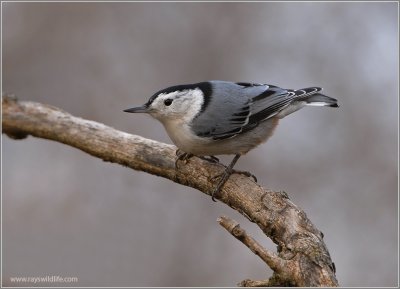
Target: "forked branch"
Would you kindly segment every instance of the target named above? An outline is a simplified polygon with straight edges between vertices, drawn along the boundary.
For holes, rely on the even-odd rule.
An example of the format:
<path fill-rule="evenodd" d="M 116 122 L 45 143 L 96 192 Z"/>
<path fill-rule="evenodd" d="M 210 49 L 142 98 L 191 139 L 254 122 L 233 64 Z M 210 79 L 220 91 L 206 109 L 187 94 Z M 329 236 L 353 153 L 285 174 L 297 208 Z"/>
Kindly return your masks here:
<path fill-rule="evenodd" d="M 177 183 L 195 188 L 209 196 L 218 181 L 211 178 L 224 170 L 223 166 L 193 157 L 186 164 L 174 169 L 176 147 L 119 131 L 103 124 L 73 116 L 57 108 L 47 105 L 33 102 L 21 101 L 8 97 L 3 97 L 2 104 L 3 117 L 2 122 L 3 133 L 14 139 L 21 139 L 30 135 L 63 143 L 72 146 L 98 158 L 169 179 Z M 223 217 L 220 221 L 225 228 L 263 259 L 274 271 L 273 277 L 266 281 L 255 281 L 245 280 L 239 285 L 246 286 L 283 286 L 287 285 L 302 286 L 337 286 L 333 263 L 323 240 L 323 234 L 314 226 L 301 209 L 290 201 L 286 193 L 271 191 L 260 186 L 251 179 L 239 174 L 233 174 L 224 186 L 217 199 L 239 212 L 258 225 L 263 232 L 277 244 L 277 254 L 263 248 L 243 231 L 235 222 Z"/>

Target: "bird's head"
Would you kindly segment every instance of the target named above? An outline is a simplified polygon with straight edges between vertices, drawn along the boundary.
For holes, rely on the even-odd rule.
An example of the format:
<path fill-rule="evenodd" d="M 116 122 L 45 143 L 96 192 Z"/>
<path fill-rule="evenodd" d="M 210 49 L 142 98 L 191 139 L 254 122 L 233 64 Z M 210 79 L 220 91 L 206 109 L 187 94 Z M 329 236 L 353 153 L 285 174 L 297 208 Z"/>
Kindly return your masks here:
<path fill-rule="evenodd" d="M 125 112 L 134 113 L 147 113 L 162 122 L 166 122 L 172 120 L 181 120 L 184 122 L 189 122 L 195 118 L 204 108 L 207 103 L 208 103 L 211 90 L 211 85 L 206 82 L 201 83 L 173 86 L 159 91 L 151 96 L 147 102 L 144 105 L 124 110 Z"/>

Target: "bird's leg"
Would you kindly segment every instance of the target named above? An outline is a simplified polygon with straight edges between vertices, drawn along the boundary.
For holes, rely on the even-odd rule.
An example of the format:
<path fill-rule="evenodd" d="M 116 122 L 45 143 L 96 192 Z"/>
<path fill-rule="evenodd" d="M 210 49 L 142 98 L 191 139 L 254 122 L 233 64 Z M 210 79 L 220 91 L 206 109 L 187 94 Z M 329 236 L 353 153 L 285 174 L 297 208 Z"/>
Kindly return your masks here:
<path fill-rule="evenodd" d="M 211 195 L 213 201 L 216 202 L 214 196 L 219 193 L 222 187 L 228 179 L 232 173 L 233 172 L 233 168 L 236 163 L 240 157 L 241 156 L 240 154 L 236 154 L 235 156 L 229 165 L 230 166 L 227 166 L 222 176 L 222 177 L 217 186 L 214 190 Z"/>
<path fill-rule="evenodd" d="M 175 161 L 175 169 L 178 169 L 178 161 L 180 161 L 181 160 L 186 162 L 189 159 L 195 155 L 188 153 L 181 151 L 183 150 L 177 149 L 176 151 L 176 155 L 177 157 Z"/>

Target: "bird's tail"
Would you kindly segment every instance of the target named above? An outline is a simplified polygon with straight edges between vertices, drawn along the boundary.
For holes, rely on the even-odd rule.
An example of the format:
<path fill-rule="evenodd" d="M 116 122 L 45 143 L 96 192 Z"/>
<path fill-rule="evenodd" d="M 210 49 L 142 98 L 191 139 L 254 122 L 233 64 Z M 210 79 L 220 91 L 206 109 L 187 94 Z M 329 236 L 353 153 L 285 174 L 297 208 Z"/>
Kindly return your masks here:
<path fill-rule="evenodd" d="M 337 100 L 333 98 L 320 93 L 323 89 L 319 87 L 309 87 L 311 88 L 307 88 L 296 90 L 294 91 L 297 97 L 296 100 L 305 102 L 307 106 L 322 106 L 335 107 L 339 107 Z"/>

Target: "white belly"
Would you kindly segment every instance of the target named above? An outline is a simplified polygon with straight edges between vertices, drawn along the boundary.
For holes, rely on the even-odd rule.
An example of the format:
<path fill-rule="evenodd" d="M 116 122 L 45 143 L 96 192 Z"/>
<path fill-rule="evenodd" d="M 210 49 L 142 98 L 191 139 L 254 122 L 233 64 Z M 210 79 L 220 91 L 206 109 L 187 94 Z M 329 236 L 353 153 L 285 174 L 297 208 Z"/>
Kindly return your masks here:
<path fill-rule="evenodd" d="M 164 126 L 170 138 L 179 149 L 187 153 L 190 153 L 198 156 L 215 155 L 244 154 L 246 153 L 268 139 L 272 134 L 278 123 L 278 118 L 272 118 L 263 122 L 258 126 L 252 130 L 242 134 L 240 134 L 230 138 L 221 140 L 215 140 L 207 138 L 201 138 L 193 134 L 187 125 L 175 121 L 173 122 L 164 123 Z"/>

